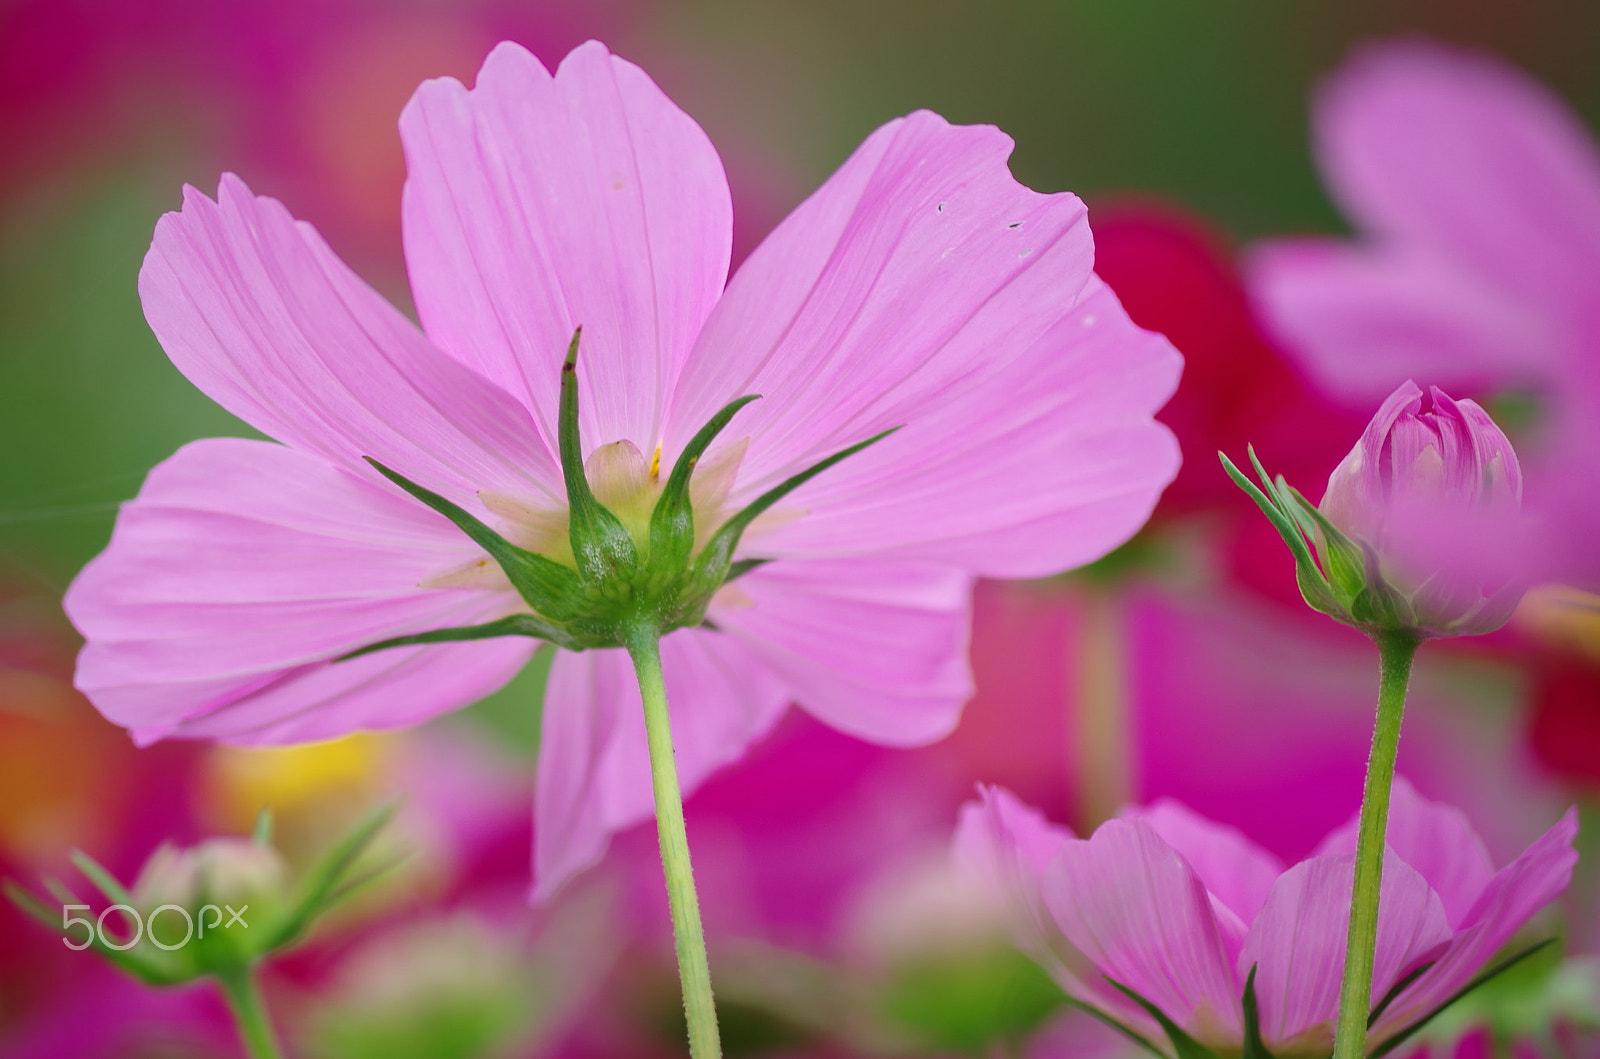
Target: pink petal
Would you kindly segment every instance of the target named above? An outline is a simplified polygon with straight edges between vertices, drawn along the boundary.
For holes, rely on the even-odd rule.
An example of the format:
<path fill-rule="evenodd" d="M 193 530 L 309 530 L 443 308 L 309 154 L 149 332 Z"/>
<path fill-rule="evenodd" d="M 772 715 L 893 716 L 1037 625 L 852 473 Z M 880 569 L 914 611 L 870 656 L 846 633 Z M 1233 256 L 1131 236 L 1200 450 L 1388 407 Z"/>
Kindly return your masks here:
<path fill-rule="evenodd" d="M 1069 841 L 1045 872 L 1044 898 L 1064 936 L 1104 974 L 1142 995 L 1188 1031 L 1206 1039 L 1238 1040 L 1240 1032 L 1240 983 L 1235 981 L 1224 931 L 1203 883 L 1186 861 L 1145 821 L 1116 819 L 1103 824 L 1090 839 Z"/>
<path fill-rule="evenodd" d="M 1070 829 L 1054 824 L 1001 787 L 979 787 L 980 801 L 966 803 L 961 809 L 953 844 L 955 861 L 994 892 L 1011 910 L 1019 947 L 1043 959 L 1054 962 L 1052 936 L 1057 934 L 1043 903 L 1039 884 L 1048 864 L 1074 834 Z"/>
<path fill-rule="evenodd" d="M 1396 775 L 1393 787 L 1385 842 L 1394 853 L 1423 876 L 1441 900 L 1452 929 L 1461 929 L 1466 916 L 1495 873 L 1483 842 L 1460 809 L 1422 798 L 1403 776 Z M 1327 836 L 1317 850 L 1319 855 L 1354 854 L 1358 830 L 1358 816 Z"/>
<path fill-rule="evenodd" d="M 533 647 L 523 639 L 391 651 L 335 665 L 328 660 L 365 644 L 427 629 L 489 621 L 521 608 L 511 592 L 418 589 L 419 582 L 482 557 L 448 521 L 388 488 L 370 484 L 317 458 L 275 444 L 239 439 L 213 439 L 190 444 L 152 471 L 138 497 L 123 507 L 109 548 L 84 569 L 67 593 L 64 607 L 87 641 L 78 662 L 77 684 L 112 721 L 131 728 L 142 743 L 173 734 L 259 743 L 330 737 L 360 728 L 404 725 L 467 703 L 510 678 Z"/>
<path fill-rule="evenodd" d="M 1255 965 L 1262 1035 L 1269 1046 L 1284 1045 L 1300 1035 L 1330 1044 L 1344 965 L 1354 870 L 1354 854 L 1313 857 L 1292 867 L 1279 878 L 1247 936 L 1237 964 L 1241 981 Z M 1439 949 L 1451 937 L 1442 905 L 1422 875 L 1388 851 L 1385 860 L 1379 898 L 1378 942 L 1374 957 L 1372 1001 L 1375 1005 L 1393 984 Z"/>
<path fill-rule="evenodd" d="M 941 738 L 954 727 L 973 687 L 965 653 L 969 636 L 971 581 L 965 574 L 943 567 L 860 560 L 791 560 L 756 569 L 733 584 L 750 603 L 714 601 L 710 616 L 718 627 L 747 644 L 766 667 L 784 681 L 797 704 L 829 725 L 869 741 L 892 745 L 920 745 Z"/>
<path fill-rule="evenodd" d="M 560 652 L 554 661 L 546 693 L 535 810 L 535 900 L 548 900 L 569 878 L 601 859 L 614 833 L 653 816 L 654 804 L 641 698 L 632 665 L 625 651 L 605 648 L 578 653 Z M 715 770 L 733 761 L 777 722 L 789 700 L 787 690 L 733 637 L 701 629 L 683 629 L 664 637 L 661 647 L 680 785 L 686 797 Z"/>
<path fill-rule="evenodd" d="M 1474 273 L 1549 309 L 1582 310 L 1591 295 L 1587 278 L 1600 256 L 1600 155 L 1586 129 L 1557 98 L 1525 74 L 1486 56 L 1410 42 L 1364 48 L 1325 86 L 1317 102 L 1314 124 L 1320 165 L 1345 208 L 1365 229 L 1389 241 L 1414 241 L 1472 269 Z"/>
<path fill-rule="evenodd" d="M 553 78 L 533 55 L 514 43 L 502 43 L 489 55 L 471 92 L 451 78 L 428 81 L 417 91 L 400 120 L 410 170 L 404 198 L 406 255 L 421 319 L 429 335 L 446 350 L 523 400 L 553 439 L 561 361 L 576 325 L 584 328 L 580 361 L 584 434 L 589 446 L 630 439 L 647 455 L 660 440 L 660 415 L 682 361 L 726 281 L 733 221 L 727 183 L 717 153 L 697 124 L 668 99 L 643 71 L 592 41 L 571 52 Z"/>
<path fill-rule="evenodd" d="M 1135 328 L 1108 287 L 1092 276 L 1078 305 L 1019 357 L 1000 360 L 916 410 L 906 409 L 905 429 L 830 470 L 797 496 L 812 513 L 760 545 L 778 554 L 857 554 L 893 547 L 897 557 L 954 563 L 992 577 L 1040 576 L 1094 560 L 1120 543 L 1141 526 L 1180 462 L 1176 441 L 1152 416 L 1172 393 L 1182 362 L 1163 337 Z"/>
<path fill-rule="evenodd" d="M 1493 876 L 1468 912 L 1449 947 L 1430 970 L 1407 990 L 1373 1029 L 1374 1038 L 1380 1039 L 1421 1016 L 1468 983 L 1533 914 L 1560 894 L 1569 883 L 1578 856 L 1572 847 L 1578 828 L 1576 810 L 1569 810 L 1560 821 L 1512 862 Z"/>
<path fill-rule="evenodd" d="M 361 457 L 369 456 L 458 502 L 473 504 L 477 490 L 488 489 L 523 496 L 561 495 L 559 471 L 526 412 L 505 392 L 435 350 L 409 321 L 346 268 L 309 225 L 295 222 L 277 200 L 254 197 L 237 177 L 223 176 L 217 203 L 188 187 L 183 211 L 162 217 L 140 276 L 140 290 L 149 323 L 174 364 L 206 395 L 266 434 L 392 488 Z"/>
<path fill-rule="evenodd" d="M 1148 823 L 1166 843 L 1183 856 L 1211 894 L 1225 905 L 1246 925 L 1254 920 L 1283 869 L 1281 861 L 1248 839 L 1238 829 L 1205 819 L 1173 799 L 1161 799 L 1149 807 L 1127 815 Z"/>
<path fill-rule="evenodd" d="M 1256 248 L 1246 261 L 1253 296 L 1269 327 L 1323 386 L 1352 401 L 1382 400 L 1400 380 L 1418 377 L 1459 391 L 1544 377 L 1556 370 L 1569 339 L 1558 319 L 1455 263 L 1413 246 L 1351 247 L 1333 240 L 1300 239 L 1271 242 Z"/>
<path fill-rule="evenodd" d="M 1007 907 L 1015 943 L 1046 969 L 1069 995 L 1131 1025 L 1159 1035 L 1160 1028 L 1143 1009 L 1104 980 L 1104 971 L 1065 937 L 1047 903 L 1043 888 L 1052 863 L 1075 838 L 1071 830 L 1051 823 L 1004 788 L 979 788 L 981 801 L 963 805 L 952 849 L 958 864 L 996 894 Z M 1071 895 L 1058 895 L 1059 900 L 1072 900 Z"/>
<path fill-rule="evenodd" d="M 1043 572 L 1110 547 L 1139 522 L 1176 465 L 1171 437 L 1147 420 L 1174 384 L 1178 362 L 1164 342 L 1135 329 L 1091 275 L 1092 247 L 1081 203 L 1071 195 L 1039 195 L 1015 183 L 1005 165 L 1012 141 L 991 127 L 956 127 L 925 111 L 883 126 L 751 256 L 708 321 L 673 398 L 665 455 L 669 458 L 716 409 L 742 392 L 763 394 L 734 424 L 752 438 L 735 497 L 748 498 L 824 456 L 890 427 L 908 428 L 796 493 L 795 505 L 815 512 L 773 540 L 794 554 L 850 554 L 917 544 L 913 557 L 953 560 L 998 572 Z M 996 435 L 993 445 L 974 446 L 974 437 Z M 1000 531 L 1025 528 L 1013 541 Z"/>

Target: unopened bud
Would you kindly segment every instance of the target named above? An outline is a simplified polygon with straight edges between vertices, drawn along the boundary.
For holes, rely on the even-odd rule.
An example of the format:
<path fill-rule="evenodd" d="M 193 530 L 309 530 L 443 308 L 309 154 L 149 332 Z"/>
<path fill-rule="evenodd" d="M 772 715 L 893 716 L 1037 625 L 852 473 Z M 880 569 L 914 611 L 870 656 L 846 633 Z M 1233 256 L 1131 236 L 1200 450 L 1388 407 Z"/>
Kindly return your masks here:
<path fill-rule="evenodd" d="M 1272 481 L 1257 461 L 1260 490 L 1223 456 L 1229 475 L 1255 499 L 1294 553 L 1301 592 L 1312 607 L 1368 632 L 1408 631 L 1425 638 L 1488 633 L 1507 622 L 1525 587 L 1520 575 L 1521 471 L 1512 445 L 1483 409 L 1470 400 L 1455 401 L 1435 387 L 1425 394 L 1409 380 L 1385 401 L 1357 444 L 1333 472 L 1320 506 L 1313 507 L 1281 478 Z"/>

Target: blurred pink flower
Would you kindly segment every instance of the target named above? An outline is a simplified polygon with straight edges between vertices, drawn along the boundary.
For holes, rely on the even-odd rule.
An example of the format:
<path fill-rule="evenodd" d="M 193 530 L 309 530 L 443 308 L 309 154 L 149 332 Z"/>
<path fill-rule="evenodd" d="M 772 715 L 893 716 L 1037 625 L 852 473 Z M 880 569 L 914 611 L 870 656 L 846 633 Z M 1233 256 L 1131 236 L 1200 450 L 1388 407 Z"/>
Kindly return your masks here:
<path fill-rule="evenodd" d="M 1273 329 L 1316 377 L 1347 400 L 1376 401 L 1410 376 L 1466 393 L 1521 391 L 1541 402 L 1543 417 L 1522 449 L 1529 507 L 1546 522 L 1547 546 L 1533 551 L 1542 578 L 1600 580 L 1594 541 L 1600 530 L 1600 359 L 1600 310 L 1592 278 L 1600 268 L 1600 155 L 1591 136 L 1553 95 L 1521 73 L 1491 59 L 1418 42 L 1368 47 L 1357 53 L 1320 93 L 1314 115 L 1318 159 L 1331 191 L 1363 235 L 1358 242 L 1302 238 L 1268 243 L 1256 251 L 1250 272 L 1255 295 Z"/>
<path fill-rule="evenodd" d="M 1200 1042 L 1237 1050 L 1244 1035 L 1243 990 L 1253 969 L 1263 1042 L 1271 1049 L 1312 1053 L 1329 1049 L 1344 957 L 1356 822 L 1330 833 L 1313 856 L 1290 868 L 1231 828 L 1212 823 L 1172 800 L 1125 812 L 1082 841 L 997 788 L 964 808 L 956 838 L 958 856 L 1005 895 L 1014 908 L 1018 942 L 1050 970 L 1070 996 L 1145 1033 L 1160 1037 L 1160 1026 L 1107 979 L 1138 993 Z M 1432 965 L 1396 996 L 1372 1027 L 1379 1041 L 1417 1020 L 1465 985 L 1531 915 L 1565 889 L 1575 863 L 1576 812 L 1570 812 L 1509 865 L 1495 873 L 1484 845 L 1458 810 L 1423 800 L 1400 778 L 1391 810 L 1373 991 L 1376 999 L 1425 964 Z"/>
<path fill-rule="evenodd" d="M 195 442 L 158 467 L 120 516 L 111 545 L 70 588 L 65 607 L 87 640 L 76 678 L 98 707 L 144 743 L 174 735 L 265 745 L 410 724 L 485 695 L 518 669 L 535 644 L 516 638 L 393 649 L 334 665 L 330 659 L 387 637 L 492 620 L 525 608 L 502 576 L 458 530 L 377 475 L 368 455 L 526 540 L 566 521 L 553 427 L 561 356 L 575 326 L 584 324 L 584 437 L 642 475 L 648 452 L 670 464 L 693 432 L 734 396 L 766 394 L 735 421 L 749 437 L 715 447 L 701 464 L 734 509 L 822 456 L 897 424 L 905 428 L 800 489 L 787 513 L 746 536 L 744 554 L 783 559 L 745 575 L 711 606 L 717 630 L 681 629 L 662 642 L 680 771 L 687 790 L 742 753 L 795 699 L 830 725 L 874 741 L 905 745 L 933 740 L 951 729 L 971 688 L 964 660 L 971 576 L 1038 576 L 1099 557 L 1139 527 L 1178 464 L 1172 436 L 1149 418 L 1174 387 L 1179 360 L 1164 339 L 1136 329 L 1092 270 L 1092 244 L 1079 200 L 1025 190 L 1006 170 L 1011 141 L 991 127 L 955 127 L 924 111 L 885 125 L 753 253 L 724 293 L 732 214 L 718 156 L 702 132 L 639 70 L 592 42 L 572 52 L 554 78 L 520 46 L 498 46 L 470 92 L 449 78 L 423 84 L 401 118 L 410 171 L 404 199 L 406 253 L 424 335 L 361 283 L 308 227 L 226 175 L 215 202 L 188 188 L 183 212 L 162 218 L 140 279 L 147 318 L 172 360 L 202 391 L 283 445 L 231 438 Z M 541 893 L 602 855 L 610 833 L 649 815 L 652 805 L 639 694 L 622 650 L 558 654 L 548 688 L 538 782 L 536 869 Z"/>

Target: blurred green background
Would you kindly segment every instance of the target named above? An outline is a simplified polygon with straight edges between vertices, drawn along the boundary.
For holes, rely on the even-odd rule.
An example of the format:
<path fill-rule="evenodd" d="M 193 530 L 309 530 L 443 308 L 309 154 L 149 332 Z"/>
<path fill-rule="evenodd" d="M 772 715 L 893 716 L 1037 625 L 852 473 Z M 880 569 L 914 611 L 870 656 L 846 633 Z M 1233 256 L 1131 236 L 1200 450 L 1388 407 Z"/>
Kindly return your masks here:
<path fill-rule="evenodd" d="M 1591 122 L 1600 116 L 1600 3 L 1555 0 L 1321 3 L 1088 0 L 980 4 L 902 0 L 535 5 L 412 2 L 255 5 L 173 3 L 41 4 L 11 0 L 0 5 L 0 310 L 0 570 L 53 597 L 107 541 L 116 503 L 134 494 L 146 470 L 190 438 L 245 430 L 178 376 L 141 320 L 135 277 L 157 216 L 176 205 L 183 180 L 210 190 L 226 168 L 318 225 L 356 269 L 402 305 L 407 304 L 397 222 L 401 164 L 394 122 L 411 86 L 443 72 L 467 78 L 497 36 L 519 37 L 551 64 L 572 44 L 592 34 L 643 65 L 708 131 L 729 163 L 745 249 L 883 120 L 921 106 L 960 122 L 994 122 L 1016 138 L 1015 174 L 1039 190 L 1074 189 L 1094 205 L 1129 195 L 1159 197 L 1195 211 L 1236 241 L 1277 233 L 1337 229 L 1340 221 L 1319 186 L 1307 148 L 1306 115 L 1311 87 L 1355 43 L 1374 36 L 1425 35 L 1495 51 L 1552 85 Z M 271 77 L 240 77 L 265 40 L 272 50 Z"/>

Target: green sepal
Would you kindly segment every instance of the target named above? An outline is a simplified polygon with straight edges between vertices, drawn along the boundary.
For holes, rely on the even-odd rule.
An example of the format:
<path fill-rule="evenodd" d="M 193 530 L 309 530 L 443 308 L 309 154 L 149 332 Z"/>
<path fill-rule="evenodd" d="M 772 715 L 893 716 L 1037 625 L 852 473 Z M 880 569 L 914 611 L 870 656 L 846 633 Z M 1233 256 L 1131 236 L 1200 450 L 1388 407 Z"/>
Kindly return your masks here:
<path fill-rule="evenodd" d="M 1250 458 L 1271 497 L 1253 482 L 1223 453 L 1217 453 L 1228 475 L 1256 504 L 1278 532 L 1294 556 L 1297 582 L 1306 603 L 1320 612 L 1336 617 L 1343 617 L 1346 613 L 1318 566 L 1296 520 L 1286 511 L 1277 496 L 1276 488 L 1256 457 L 1252 446 L 1249 450 Z"/>
<path fill-rule="evenodd" d="M 1168 1017 L 1159 1007 L 1130 988 L 1107 976 L 1107 981 L 1142 1007 L 1162 1028 L 1174 1047 L 1177 1059 L 1219 1059 L 1216 1053 L 1197 1041 Z"/>
<path fill-rule="evenodd" d="M 252 831 L 252 840 L 256 845 L 264 847 L 271 845 L 274 828 L 274 819 L 272 811 L 269 807 L 262 807 L 258 813 L 256 821 Z"/>
<path fill-rule="evenodd" d="M 544 556 L 516 546 L 473 515 L 446 498 L 415 483 L 370 457 L 366 457 L 368 463 L 386 477 L 415 498 L 447 518 L 496 561 L 523 599 L 537 612 L 557 621 L 565 621 L 577 613 L 583 590 L 575 570 Z"/>
<path fill-rule="evenodd" d="M 91 936 L 90 948 L 124 972 L 148 984 L 156 986 L 172 985 L 187 980 L 187 976 L 153 962 L 141 955 L 134 955 L 134 949 L 120 950 L 106 945 L 97 929 Z M 7 879 L 0 883 L 0 889 L 17 908 L 58 936 L 71 938 L 57 918 L 60 908 L 54 912 L 33 894 L 12 880 Z M 44 877 L 45 889 L 62 905 L 86 905 L 67 886 L 53 877 Z"/>
<path fill-rule="evenodd" d="M 396 812 L 399 803 L 389 802 L 373 810 L 339 840 L 308 872 L 301 882 L 288 912 L 274 923 L 261 952 L 270 952 L 289 944 L 308 928 L 313 921 L 353 890 L 352 881 L 347 876 L 357 859 Z"/>
<path fill-rule="evenodd" d="M 727 404 L 693 436 L 677 459 L 652 513 L 649 531 L 649 563 L 653 573 L 675 578 L 687 569 L 693 550 L 695 531 L 689 485 L 695 465 L 712 442 L 736 413 L 761 395 L 746 395 Z"/>
<path fill-rule="evenodd" d="M 621 520 L 594 497 L 584 470 L 579 423 L 576 364 L 582 329 L 580 325 L 574 332 L 562 368 L 558 417 L 558 448 L 568 497 L 570 542 L 577 568 L 586 583 L 593 585 L 626 582 L 638 567 L 639 558 L 634 540 Z"/>
<path fill-rule="evenodd" d="M 1400 995 L 1407 988 L 1423 974 L 1433 967 L 1436 961 L 1430 961 L 1421 965 L 1396 982 L 1386 993 L 1377 1005 L 1372 1008 L 1367 1021 L 1367 1027 L 1369 1031 L 1388 1008 Z"/>
<path fill-rule="evenodd" d="M 1361 544 L 1367 581 L 1363 590 L 1352 603 L 1351 612 L 1357 624 L 1368 628 L 1391 629 L 1411 628 L 1415 622 L 1409 602 L 1389 585 L 1382 575 L 1380 557 L 1371 546 L 1362 540 Z"/>
<path fill-rule="evenodd" d="M 1318 542 L 1317 553 L 1324 577 L 1337 598 L 1347 607 L 1368 584 L 1363 549 L 1340 530 L 1314 505 L 1280 476 L 1277 480 L 1281 495 L 1287 497 L 1291 510 L 1297 512 L 1302 526 L 1310 525 L 1307 538 Z"/>
<path fill-rule="evenodd" d="M 760 567 L 774 561 L 769 558 L 748 558 L 732 562 L 724 579 L 724 583 L 731 582 Z"/>
<path fill-rule="evenodd" d="M 1241 1059 L 1276 1059 L 1262 1041 L 1259 1025 L 1259 1007 L 1254 983 L 1258 965 L 1252 964 L 1245 986 L 1242 1000 L 1243 1026 L 1244 1032 Z"/>
<path fill-rule="evenodd" d="M 1387 1039 L 1376 1048 L 1369 1052 L 1369 1059 L 1380 1059 L 1403 1044 L 1444 1011 L 1471 993 L 1530 957 L 1556 942 L 1557 938 L 1548 938 L 1508 958 L 1475 978 L 1428 1013 Z"/>
<path fill-rule="evenodd" d="M 131 893 L 106 869 L 91 856 L 79 849 L 72 849 L 69 853 L 69 860 L 85 877 L 89 879 L 111 904 L 125 904 L 131 906 L 135 905 Z"/>
<path fill-rule="evenodd" d="M 732 556 L 743 533 L 755 519 L 796 489 L 831 467 L 896 432 L 901 427 L 893 427 L 823 459 L 762 494 L 726 522 L 711 536 L 695 561 L 685 594 L 691 600 L 699 601 L 701 606 L 717 588 L 727 580 L 732 568 Z"/>
<path fill-rule="evenodd" d="M 574 644 L 565 630 L 534 615 L 526 614 L 514 614 L 492 622 L 468 626 L 442 628 L 392 638 L 363 646 L 339 657 L 334 661 L 344 661 L 382 650 L 398 647 L 449 642 L 467 641 L 517 635 L 530 637 L 575 650 L 582 650 L 583 646 Z"/>

